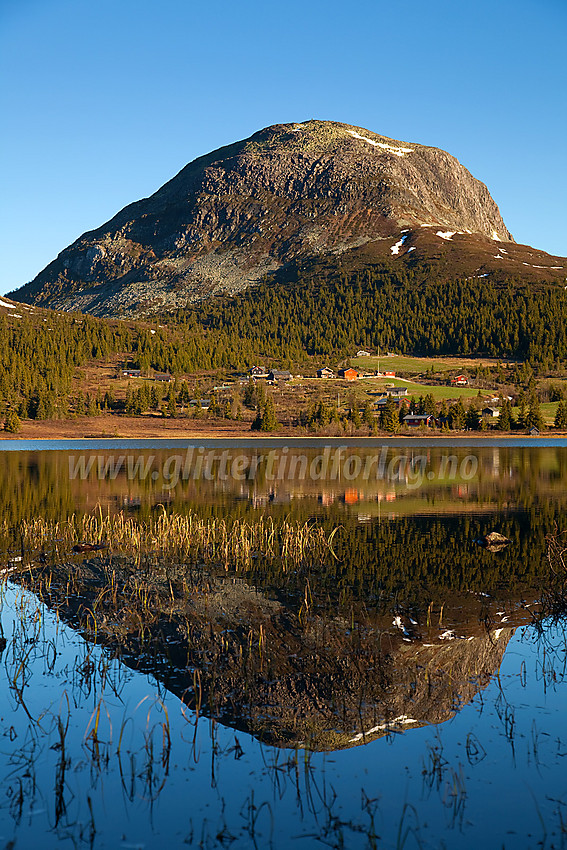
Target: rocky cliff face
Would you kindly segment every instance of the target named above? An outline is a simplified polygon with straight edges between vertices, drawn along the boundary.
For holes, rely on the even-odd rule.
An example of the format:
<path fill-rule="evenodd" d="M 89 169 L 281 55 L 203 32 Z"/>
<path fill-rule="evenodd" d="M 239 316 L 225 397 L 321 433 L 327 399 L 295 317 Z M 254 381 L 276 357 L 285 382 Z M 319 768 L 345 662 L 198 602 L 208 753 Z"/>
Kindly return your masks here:
<path fill-rule="evenodd" d="M 480 239 L 488 253 L 496 254 L 494 240 L 505 244 L 513 241 L 486 186 L 474 178 L 454 157 L 441 150 L 417 144 L 396 141 L 358 127 L 316 120 L 269 127 L 246 139 L 195 160 L 149 198 L 131 204 L 103 226 L 80 237 L 30 283 L 16 293 L 19 300 L 65 310 L 81 310 L 101 315 L 134 315 L 155 307 L 177 307 L 220 293 L 236 293 L 289 263 L 338 254 L 372 244 L 377 255 L 402 256 L 409 250 L 408 234 L 423 235 L 428 227 L 442 239 Z"/>

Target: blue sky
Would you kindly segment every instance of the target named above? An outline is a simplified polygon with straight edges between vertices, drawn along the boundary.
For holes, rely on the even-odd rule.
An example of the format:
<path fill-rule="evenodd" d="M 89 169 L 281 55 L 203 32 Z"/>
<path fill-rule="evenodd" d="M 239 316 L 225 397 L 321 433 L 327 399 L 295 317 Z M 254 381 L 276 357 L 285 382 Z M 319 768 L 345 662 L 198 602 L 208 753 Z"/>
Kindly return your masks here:
<path fill-rule="evenodd" d="M 457 157 L 473 174 L 487 184 L 516 240 L 562 256 L 567 255 L 566 81 L 567 5 L 563 0 L 504 0 L 466 4 L 443 2 L 321 2 L 317 0 L 214 2 L 127 0 L 0 0 L 0 111 L 4 124 L 0 139 L 0 294 L 26 283 L 82 232 L 100 225 L 127 203 L 152 193 L 191 159 L 273 123 L 319 118 L 346 121 L 397 139 L 442 147 Z"/>

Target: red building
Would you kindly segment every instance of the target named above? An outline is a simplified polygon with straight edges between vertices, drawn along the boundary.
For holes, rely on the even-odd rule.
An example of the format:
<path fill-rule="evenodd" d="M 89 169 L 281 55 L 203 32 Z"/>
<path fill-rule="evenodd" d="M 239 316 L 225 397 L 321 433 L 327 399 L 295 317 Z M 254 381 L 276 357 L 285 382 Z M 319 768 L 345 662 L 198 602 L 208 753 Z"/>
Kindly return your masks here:
<path fill-rule="evenodd" d="M 339 370 L 339 377 L 343 378 L 347 381 L 355 381 L 358 377 L 358 373 L 355 369 L 351 368 L 346 368 L 348 369 L 343 369 Z"/>

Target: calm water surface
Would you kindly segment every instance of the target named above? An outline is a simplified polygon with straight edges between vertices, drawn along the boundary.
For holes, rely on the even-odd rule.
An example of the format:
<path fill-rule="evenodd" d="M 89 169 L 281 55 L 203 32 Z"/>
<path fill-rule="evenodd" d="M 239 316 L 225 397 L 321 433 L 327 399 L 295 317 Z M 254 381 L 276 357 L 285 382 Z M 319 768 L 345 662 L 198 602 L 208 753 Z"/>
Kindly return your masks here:
<path fill-rule="evenodd" d="M 0 847 L 295 847 L 560 848 L 567 843 L 566 629 L 563 617 L 541 616 L 540 597 L 550 580 L 547 536 L 567 527 L 567 447 L 563 444 L 448 445 L 425 440 L 408 443 L 291 444 L 282 442 L 209 444 L 126 442 L 20 447 L 0 455 L 4 579 L 1 603 Z M 294 567 L 257 557 L 239 570 L 209 561 L 195 565 L 149 557 L 135 565 L 112 546 L 102 553 L 26 551 L 21 545 L 21 523 L 39 518 L 64 524 L 71 515 L 119 513 L 145 522 L 165 511 L 225 522 L 271 517 L 275 523 L 316 524 L 335 535 L 328 560 Z M 494 551 L 478 543 L 493 529 L 508 537 L 510 544 Z"/>

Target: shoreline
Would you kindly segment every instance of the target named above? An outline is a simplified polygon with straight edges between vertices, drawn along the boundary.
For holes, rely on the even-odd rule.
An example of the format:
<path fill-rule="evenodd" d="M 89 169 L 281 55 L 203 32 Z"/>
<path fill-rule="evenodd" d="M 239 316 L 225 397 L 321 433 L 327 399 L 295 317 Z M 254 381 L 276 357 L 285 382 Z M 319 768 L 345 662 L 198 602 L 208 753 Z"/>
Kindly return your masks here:
<path fill-rule="evenodd" d="M 307 445 L 321 444 L 365 446 L 400 443 L 450 445 L 519 444 L 536 445 L 541 442 L 567 445 L 567 432 L 544 431 L 534 436 L 518 431 L 464 432 L 452 431 L 443 433 L 430 431 L 400 434 L 344 434 L 337 435 L 298 433 L 296 429 L 283 428 L 271 433 L 252 431 L 248 422 L 210 423 L 206 420 L 167 419 L 155 418 L 149 420 L 136 417 L 125 417 L 105 416 L 75 420 L 23 420 L 20 433 L 12 434 L 0 430 L 0 451 L 15 450 L 23 443 L 43 444 L 66 442 L 71 447 L 78 443 L 107 442 L 110 448 L 113 443 L 127 444 L 141 441 L 161 444 L 174 443 L 256 444 Z"/>
<path fill-rule="evenodd" d="M 553 445 L 567 448 L 567 432 L 545 431 L 535 436 L 517 431 L 467 432 L 463 431 L 435 432 L 419 431 L 403 434 L 342 434 L 336 435 L 299 433 L 294 429 L 282 429 L 269 433 L 251 431 L 248 423 L 209 424 L 206 420 L 199 423 L 180 419 L 154 419 L 150 421 L 126 416 L 116 423 L 116 417 L 98 417 L 94 419 L 68 420 L 24 421 L 19 434 L 9 434 L 0 430 L 0 451 L 71 449 L 76 448 L 121 448 L 138 445 L 142 448 L 194 445 L 203 445 L 245 448 L 262 445 L 301 447 L 328 445 L 332 446 L 367 447 L 384 445 L 445 446 L 530 446 Z"/>

